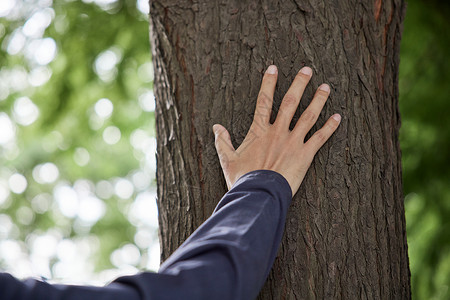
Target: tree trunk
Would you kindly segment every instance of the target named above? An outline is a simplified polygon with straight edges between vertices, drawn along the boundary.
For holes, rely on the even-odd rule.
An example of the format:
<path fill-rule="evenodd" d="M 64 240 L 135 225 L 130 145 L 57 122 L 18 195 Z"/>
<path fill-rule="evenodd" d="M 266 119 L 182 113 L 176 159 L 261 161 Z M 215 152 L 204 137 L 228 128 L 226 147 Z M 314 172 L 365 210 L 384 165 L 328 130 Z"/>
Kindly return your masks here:
<path fill-rule="evenodd" d="M 212 212 L 216 204 L 227 190 L 214 146 L 213 123 L 220 123 L 228 129 L 236 147 L 242 142 L 251 124 L 263 72 L 270 63 L 278 66 L 279 74 L 274 106 L 274 114 L 298 70 L 305 65 L 310 66 L 314 73 L 293 121 L 292 126 L 309 103 L 316 88 L 324 81 L 331 86 L 331 95 L 312 132 L 320 128 L 332 113 L 340 113 L 343 118 L 339 128 L 316 156 L 290 208 L 284 238 L 272 271 L 258 299 L 410 299 L 410 277 L 408 261 L 402 186 L 401 159 L 398 137 L 400 122 L 398 106 L 398 83 L 399 49 L 405 5 L 403 0 L 349 1 L 290 0 L 268 1 L 217 1 L 154 0 L 151 4 L 151 39 L 155 72 L 158 201 L 162 260 L 166 259 Z"/>

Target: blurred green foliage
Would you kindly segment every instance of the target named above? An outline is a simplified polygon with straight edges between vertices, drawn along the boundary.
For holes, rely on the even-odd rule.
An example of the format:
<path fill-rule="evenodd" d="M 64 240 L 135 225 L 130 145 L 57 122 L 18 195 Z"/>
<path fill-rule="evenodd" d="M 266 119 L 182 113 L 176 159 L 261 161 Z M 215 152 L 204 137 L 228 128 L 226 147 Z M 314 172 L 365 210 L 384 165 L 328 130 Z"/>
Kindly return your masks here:
<path fill-rule="evenodd" d="M 119 266 L 121 260 L 113 266 L 112 257 L 114 251 L 127 244 L 134 245 L 139 228 L 157 245 L 157 228 L 140 224 L 140 220 L 131 223 L 130 211 L 137 195 L 155 188 L 155 151 L 151 152 L 154 133 L 154 113 L 152 109 L 152 74 L 151 54 L 148 36 L 148 16 L 137 8 L 143 3 L 133 0 L 71 1 L 27 0 L 7 0 L 15 6 L 1 19 L 0 30 L 0 90 L 0 112 L 7 113 L 13 125 L 14 137 L 0 146 L 0 171 L 3 194 L 12 185 L 11 176 L 16 173 L 26 176 L 27 188 L 22 192 L 12 192 L 0 202 L 0 227 L 0 240 L 18 241 L 19 250 L 33 258 L 41 251 L 33 246 L 38 236 L 46 235 L 58 242 L 69 238 L 89 241 L 91 248 L 88 252 L 97 271 Z M 43 261 L 50 269 L 42 268 L 37 271 L 48 277 L 56 278 L 65 276 L 63 272 L 54 272 L 59 259 L 57 253 L 49 253 Z M 148 252 L 153 247 L 141 242 L 142 246 L 126 248 L 135 254 L 138 248 L 140 258 L 128 264 L 136 268 L 148 268 Z M 39 178 L 39 166 L 48 163 L 57 167 L 58 179 L 52 178 L 43 183 Z M 8 270 L 15 268 L 7 260 L 11 255 L 6 248 L 16 244 L 4 243 L 0 249 L 0 266 Z M 71 207 L 64 208 L 55 200 L 58 186 L 71 187 L 60 197 L 74 199 Z M 86 202 L 86 209 L 97 210 L 97 216 L 80 216 L 76 210 Z M 28 110 L 38 107 L 39 115 L 33 123 L 27 124 L 26 117 L 33 119 Z M 34 103 L 27 106 L 17 100 L 24 97 Z M 26 267 L 15 275 L 27 275 Z M 56 55 L 52 55 L 52 43 L 56 45 Z M 25 262 L 18 257 L 14 256 L 14 262 Z M 100 99 L 104 99 L 103 105 L 96 106 Z"/>
<path fill-rule="evenodd" d="M 450 63 L 448 59 L 450 48 L 450 3 L 446 1 L 430 1 L 410 0 L 408 4 L 401 47 L 400 76 L 399 83 L 402 124 L 400 135 L 407 228 L 407 233 L 412 281 L 412 294 L 415 299 L 450 299 L 450 137 L 450 119 L 448 115 L 450 107 Z"/>
<path fill-rule="evenodd" d="M 143 3 L 132 0 L 72 1 L 27 0 L 15 2 L 23 5 L 17 15 L 2 18 L 0 25 L 0 112 L 6 112 L 13 123 L 14 138 L 0 146 L 0 241 L 16 241 L 22 252 L 33 257 L 33 243 L 38 236 L 50 233 L 60 242 L 68 239 L 85 241 L 92 246 L 89 263 L 98 271 L 122 266 L 112 262 L 120 249 L 131 255 L 138 249 L 139 259 L 125 264 L 140 269 L 148 267 L 149 253 L 157 238 L 155 226 L 144 225 L 130 213 L 135 199 L 139 194 L 154 190 L 154 160 L 148 152 L 154 132 L 154 115 L 151 102 L 152 81 L 147 16 L 136 8 Z M 405 202 L 413 297 L 417 299 L 449 299 L 450 267 L 450 118 L 446 116 L 449 107 L 450 83 L 448 55 L 450 47 L 449 2 L 410 0 L 408 5 L 401 48 L 400 77 L 400 107 L 402 118 L 400 137 L 402 156 Z M 69 186 L 78 193 L 86 193 L 103 201 L 105 206 L 104 215 L 94 222 L 83 223 L 79 216 L 71 216 L 55 203 L 57 186 Z M 26 22 L 39 9 L 50 8 L 51 21 L 43 35 L 26 28 Z M 39 58 L 33 57 L 33 52 L 38 45 L 32 41 L 53 38 L 57 50 L 53 60 L 47 64 L 42 62 L 51 47 Z M 29 125 L 21 119 L 19 107 L 23 97 L 30 98 L 40 112 L 38 118 Z M 39 166 L 49 162 L 57 166 L 59 178 L 51 182 L 38 182 Z M 63 278 L 57 267 L 61 255 L 49 253 L 49 272 L 39 269 L 35 272 L 54 278 Z M 5 194 L 11 185 L 11 176 L 16 173 L 24 175 L 27 181 L 27 188 L 22 192 Z M 13 272 L 16 266 L 8 265 L 9 254 L 0 246 L 0 267 Z M 95 108 L 101 98 L 109 99 L 114 108 L 111 115 Z M 133 185 L 131 193 L 120 193 L 120 187 L 128 190 L 130 181 Z M 112 133 L 112 143 L 105 135 L 108 127 Z M 142 238 L 149 237 L 153 244 L 143 243 Z M 28 36 L 17 33 L 18 29 L 27 32 Z M 117 142 L 117 128 L 120 132 L 120 138 Z M 11 247 L 12 243 L 4 243 L 4 247 Z M 112 275 L 99 280 L 111 279 Z"/>

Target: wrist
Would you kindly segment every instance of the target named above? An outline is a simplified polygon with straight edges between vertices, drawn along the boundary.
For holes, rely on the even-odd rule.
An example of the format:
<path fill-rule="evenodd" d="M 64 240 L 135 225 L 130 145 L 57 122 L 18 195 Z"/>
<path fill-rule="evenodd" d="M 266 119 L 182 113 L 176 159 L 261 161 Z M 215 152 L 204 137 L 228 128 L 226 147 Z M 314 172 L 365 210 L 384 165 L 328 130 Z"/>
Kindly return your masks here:
<path fill-rule="evenodd" d="M 290 184 L 286 178 L 280 173 L 276 171 L 268 169 L 256 169 L 258 170 L 253 170 L 245 173 L 239 176 L 237 180 L 233 183 L 230 189 L 232 189 L 241 183 L 247 181 L 255 180 L 257 181 L 261 178 L 268 178 L 269 182 L 274 184 L 278 186 L 290 196 L 290 200 L 293 197 L 292 188 Z"/>

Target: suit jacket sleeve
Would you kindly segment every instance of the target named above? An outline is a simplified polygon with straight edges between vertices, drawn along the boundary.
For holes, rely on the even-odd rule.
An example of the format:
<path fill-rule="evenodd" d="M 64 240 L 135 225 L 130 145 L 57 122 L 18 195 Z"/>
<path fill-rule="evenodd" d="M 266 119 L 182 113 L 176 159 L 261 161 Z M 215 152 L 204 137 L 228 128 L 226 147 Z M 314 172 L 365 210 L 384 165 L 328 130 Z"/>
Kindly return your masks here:
<path fill-rule="evenodd" d="M 283 233 L 286 215 L 292 196 L 289 184 L 281 174 L 270 170 L 257 170 L 248 173 L 239 178 L 231 189 L 223 196 L 213 213 L 161 266 L 158 273 L 144 272 L 136 275 L 120 277 L 105 287 L 73 286 L 69 285 L 53 285 L 33 279 L 20 281 L 5 273 L 0 273 L 0 299 L 67 299 L 98 300 L 105 299 L 144 300 L 185 299 L 253 299 L 257 296 L 269 273 L 277 253 Z"/>

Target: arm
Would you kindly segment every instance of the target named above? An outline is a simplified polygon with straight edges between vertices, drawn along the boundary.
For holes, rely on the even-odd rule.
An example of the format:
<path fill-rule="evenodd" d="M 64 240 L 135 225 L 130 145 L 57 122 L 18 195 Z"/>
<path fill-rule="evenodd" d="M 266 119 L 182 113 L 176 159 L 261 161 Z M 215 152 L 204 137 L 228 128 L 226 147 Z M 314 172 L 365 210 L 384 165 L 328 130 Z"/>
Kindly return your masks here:
<path fill-rule="evenodd" d="M 138 299 L 250 299 L 256 297 L 266 278 L 275 258 L 281 240 L 287 209 L 292 197 L 297 191 L 316 153 L 338 127 L 341 117 L 336 113 L 308 141 L 304 142 L 305 136 L 315 123 L 328 97 L 329 87 L 325 84 L 320 86 L 309 106 L 301 116 L 294 129 L 290 132 L 289 125 L 305 88 L 311 76 L 311 68 L 305 67 L 299 72 L 283 100 L 274 123 L 269 123 L 278 70 L 272 65 L 265 73 L 257 101 L 254 119 L 246 138 L 236 151 L 232 145 L 229 133 L 223 126 L 217 124 L 213 127 L 218 155 L 229 190 L 219 203 L 212 216 L 193 233 L 185 242 L 162 266 L 158 274 L 145 272 L 137 275 L 121 277 L 106 287 L 92 287 L 53 285 L 33 280 L 19 281 L 7 274 L 0 274 L 0 295 L 2 299 L 74 299 L 90 300 L 113 299 L 133 300 Z"/>
<path fill-rule="evenodd" d="M 158 274 L 147 272 L 131 276 L 120 277 L 107 287 L 97 287 L 62 285 L 51 285 L 41 281 L 30 279 L 22 282 L 5 273 L 0 274 L 0 298 L 7 300 L 44 299 L 91 300 L 110 299 L 125 300 L 144 299 L 148 300 L 181 299 L 187 300 L 216 299 L 254 299 L 261 288 L 269 272 L 282 237 L 286 213 L 292 197 L 289 185 L 280 174 L 267 170 L 256 170 L 243 175 L 223 197 L 210 218 L 203 223 L 161 267 Z"/>
<path fill-rule="evenodd" d="M 286 213 L 292 197 L 289 185 L 285 179 L 278 173 L 267 170 L 255 170 L 242 176 L 220 201 L 211 217 L 202 224 L 162 265 L 158 274 L 144 273 L 138 275 L 119 278 L 118 281 L 135 287 L 140 292 L 142 299 L 219 299 L 254 299 L 264 284 L 274 260 L 283 234 Z"/>
<path fill-rule="evenodd" d="M 6 273 L 0 273 L 0 299 L 5 300 L 92 300 L 105 300 L 109 299 L 126 300 L 137 300 L 141 299 L 138 293 L 133 287 L 122 284 L 116 283 L 111 284 L 105 287 L 83 286 L 53 284 L 33 279 L 29 279 L 21 281 Z"/>
<path fill-rule="evenodd" d="M 227 184 L 230 190 L 222 199 L 211 217 L 194 232 L 186 241 L 161 267 L 160 272 L 167 284 L 149 284 L 154 276 L 147 273 L 142 274 L 139 280 L 134 277 L 123 278 L 119 280 L 134 285 L 146 299 L 152 299 L 154 295 L 161 299 L 255 299 L 271 268 L 282 237 L 287 209 L 291 198 L 297 191 L 316 153 L 337 128 L 340 121 L 340 115 L 336 114 L 329 118 L 325 125 L 312 136 L 308 141 L 304 142 L 305 136 L 315 123 L 329 95 L 329 86 L 324 84 L 319 87 L 311 103 L 302 115 L 293 130 L 289 131 L 289 125 L 313 70 L 307 67 L 301 69 L 283 100 L 274 123 L 269 123 L 277 77 L 277 68 L 271 65 L 265 73 L 257 101 L 254 119 L 247 136 L 236 151 L 232 145 L 229 133 L 222 125 L 214 125 L 216 147 Z"/>

